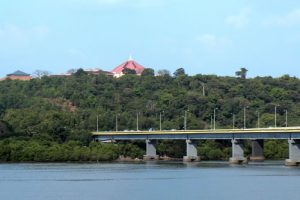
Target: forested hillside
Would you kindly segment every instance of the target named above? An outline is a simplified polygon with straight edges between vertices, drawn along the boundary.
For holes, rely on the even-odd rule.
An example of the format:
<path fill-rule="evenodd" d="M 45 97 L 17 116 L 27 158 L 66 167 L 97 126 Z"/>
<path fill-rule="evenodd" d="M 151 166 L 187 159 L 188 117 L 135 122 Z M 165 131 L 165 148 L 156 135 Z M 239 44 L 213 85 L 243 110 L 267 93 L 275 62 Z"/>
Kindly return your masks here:
<path fill-rule="evenodd" d="M 142 155 L 141 144 L 133 145 L 107 145 L 91 143 L 90 131 L 96 131 L 96 124 L 97 114 L 99 118 L 99 129 L 104 131 L 115 130 L 116 116 L 118 117 L 118 130 L 135 130 L 137 112 L 139 116 L 139 130 L 159 129 L 159 115 L 162 114 L 162 129 L 184 129 L 184 112 L 187 111 L 187 129 L 211 129 L 211 118 L 216 107 L 216 128 L 232 128 L 232 116 L 235 115 L 237 128 L 243 128 L 243 112 L 246 107 L 247 123 L 247 128 L 253 128 L 257 126 L 257 115 L 260 114 L 260 127 L 274 127 L 274 107 L 277 106 L 277 126 L 285 126 L 285 114 L 288 110 L 288 126 L 300 126 L 300 80 L 296 78 L 285 75 L 279 78 L 265 77 L 260 77 L 248 79 L 233 77 L 221 77 L 213 75 L 202 75 L 188 76 L 182 71 L 176 71 L 173 76 L 166 74 L 159 76 L 155 76 L 151 73 L 144 73 L 140 76 L 129 74 L 117 79 L 109 76 L 101 75 L 89 75 L 80 70 L 71 77 L 44 77 L 27 81 L 16 81 L 8 80 L 0 82 L 0 134 L 1 138 L 0 149 L 0 160 L 6 161 L 13 160 L 34 160 L 30 155 L 26 158 L 13 159 L 9 154 L 19 151 L 18 149 L 12 150 L 12 148 L 20 148 L 25 152 L 32 150 L 35 156 L 38 151 L 34 147 L 42 149 L 52 148 L 53 154 L 62 152 L 58 149 L 64 147 L 64 152 L 68 148 L 76 148 L 85 153 L 80 153 L 73 159 L 63 158 L 55 159 L 57 155 L 42 155 L 41 161 L 85 160 L 107 160 L 114 159 L 120 154 L 138 156 Z M 160 153 L 165 154 L 178 155 L 177 151 L 169 148 L 168 141 L 161 144 Z M 96 158 L 97 150 L 102 151 L 104 147 L 114 151 L 106 158 Z M 266 156 L 272 158 L 285 156 L 286 150 L 278 150 L 279 154 Z M 226 148 L 222 143 L 214 143 L 207 148 L 215 145 Z M 283 148 L 280 142 L 276 142 L 277 148 Z M 204 143 L 200 152 L 206 151 L 203 146 L 208 144 Z M 86 154 L 86 158 L 80 159 L 81 154 Z M 95 156 L 91 159 L 91 155 L 94 150 Z M 29 150 L 24 150 L 24 146 L 28 146 Z M 183 145 L 177 144 L 181 150 Z M 218 157 L 224 158 L 225 154 Z"/>

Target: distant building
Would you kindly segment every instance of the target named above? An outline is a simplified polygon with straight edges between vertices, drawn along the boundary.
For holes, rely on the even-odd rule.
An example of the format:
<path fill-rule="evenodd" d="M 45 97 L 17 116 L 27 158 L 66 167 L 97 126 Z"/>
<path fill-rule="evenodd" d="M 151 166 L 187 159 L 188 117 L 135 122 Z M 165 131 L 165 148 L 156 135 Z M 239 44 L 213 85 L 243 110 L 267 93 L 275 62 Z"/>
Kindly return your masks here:
<path fill-rule="evenodd" d="M 0 79 L 1 81 L 4 80 L 10 79 L 11 80 L 20 80 L 24 81 L 31 80 L 32 78 L 32 76 L 31 75 L 26 73 L 19 70 L 17 71 L 13 72 L 15 73 L 7 74 L 8 75 L 4 78 Z"/>
<path fill-rule="evenodd" d="M 114 76 L 112 75 L 114 74 L 108 71 L 106 71 L 96 68 L 92 69 L 84 69 L 82 70 L 88 74 L 93 75 L 98 75 L 102 74 L 110 76 Z M 69 72 L 61 74 L 50 75 L 52 76 L 50 77 L 69 77 L 75 74 L 77 70 L 73 71 L 75 72 Z"/>
<path fill-rule="evenodd" d="M 124 75 L 123 70 L 127 68 L 128 69 L 134 70 L 135 71 L 137 75 L 141 75 L 145 68 L 145 67 L 141 65 L 132 59 L 131 55 L 128 60 L 115 68 L 115 69 L 112 70 L 113 76 L 117 78 L 122 76 Z"/>
<path fill-rule="evenodd" d="M 113 76 L 113 73 L 111 72 L 102 70 L 98 68 L 94 68 L 96 69 L 85 69 L 83 70 L 89 74 L 98 75 L 103 74 L 104 75 Z"/>
<path fill-rule="evenodd" d="M 73 75 L 74 74 L 68 73 L 64 73 L 60 74 L 53 74 L 48 77 L 69 77 Z"/>

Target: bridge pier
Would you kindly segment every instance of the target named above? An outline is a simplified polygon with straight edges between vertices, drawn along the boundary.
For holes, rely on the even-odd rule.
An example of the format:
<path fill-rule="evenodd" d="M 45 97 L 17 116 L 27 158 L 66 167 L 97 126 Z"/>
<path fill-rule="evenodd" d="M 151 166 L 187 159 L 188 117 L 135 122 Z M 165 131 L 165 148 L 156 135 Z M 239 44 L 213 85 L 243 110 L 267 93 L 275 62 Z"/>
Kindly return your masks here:
<path fill-rule="evenodd" d="M 256 162 L 263 162 L 265 160 L 264 153 L 264 140 L 260 139 L 255 139 L 253 140 L 252 141 L 252 155 L 250 156 L 250 160 Z"/>
<path fill-rule="evenodd" d="M 159 158 L 159 157 L 156 153 L 156 141 L 154 140 L 146 140 L 146 155 L 144 155 L 143 159 L 146 160 L 158 160 Z"/>
<path fill-rule="evenodd" d="M 231 140 L 232 144 L 232 156 L 229 160 L 229 163 L 232 164 L 243 164 L 247 163 L 247 159 L 244 156 L 244 142 L 243 140 L 233 139 Z"/>
<path fill-rule="evenodd" d="M 297 139 L 290 139 L 288 140 L 289 146 L 289 159 L 286 159 L 285 161 L 285 165 L 290 166 L 298 166 L 300 163 L 300 141 L 299 139 L 295 140 Z"/>
<path fill-rule="evenodd" d="M 197 153 L 197 144 L 195 140 L 186 140 L 186 156 L 183 157 L 183 161 L 186 162 L 191 162 L 200 161 L 200 158 Z"/>

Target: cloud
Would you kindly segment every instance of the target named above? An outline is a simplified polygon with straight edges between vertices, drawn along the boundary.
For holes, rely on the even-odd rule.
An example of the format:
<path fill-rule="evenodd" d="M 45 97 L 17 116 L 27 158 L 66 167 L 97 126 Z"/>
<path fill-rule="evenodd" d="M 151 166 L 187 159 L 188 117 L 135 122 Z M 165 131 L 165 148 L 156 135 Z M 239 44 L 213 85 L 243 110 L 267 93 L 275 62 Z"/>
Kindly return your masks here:
<path fill-rule="evenodd" d="M 300 24 L 300 8 L 298 8 L 293 10 L 283 15 L 267 19 L 262 22 L 263 25 L 269 27 L 269 26 L 273 26 L 288 27 L 298 25 Z"/>
<path fill-rule="evenodd" d="M 207 48 L 211 49 L 212 50 L 219 50 L 229 46 L 232 44 L 232 41 L 229 39 L 225 37 L 219 37 L 213 34 L 204 34 L 202 35 L 198 35 L 200 36 L 196 37 L 196 41 L 198 42 Z"/>
<path fill-rule="evenodd" d="M 230 25 L 236 28 L 243 28 L 248 24 L 250 20 L 249 17 L 251 13 L 251 12 L 250 8 L 243 8 L 238 14 L 229 16 L 226 18 L 225 22 Z"/>
<path fill-rule="evenodd" d="M 48 27 L 44 26 L 39 26 L 28 28 L 23 28 L 19 26 L 13 24 L 9 24 L 9 25 L 0 26 L 0 39 L 1 43 L 8 44 L 17 44 L 15 45 L 22 44 L 27 44 L 31 42 L 31 41 L 42 40 L 46 38 L 49 32 L 49 31 Z"/>

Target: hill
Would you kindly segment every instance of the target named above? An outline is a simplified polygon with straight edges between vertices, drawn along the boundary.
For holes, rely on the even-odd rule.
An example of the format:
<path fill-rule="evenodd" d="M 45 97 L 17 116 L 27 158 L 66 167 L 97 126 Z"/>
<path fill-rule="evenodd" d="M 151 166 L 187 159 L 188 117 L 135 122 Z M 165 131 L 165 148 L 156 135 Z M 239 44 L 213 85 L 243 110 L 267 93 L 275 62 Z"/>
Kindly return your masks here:
<path fill-rule="evenodd" d="M 143 130 L 154 129 L 159 129 L 159 116 L 162 112 L 162 129 L 183 129 L 184 123 L 183 117 L 185 111 L 188 111 L 187 124 L 188 129 L 211 129 L 211 118 L 216 107 L 216 128 L 231 128 L 233 113 L 236 119 L 235 127 L 242 128 L 244 123 L 243 116 L 246 107 L 247 127 L 256 127 L 258 111 L 260 115 L 260 127 L 267 127 L 274 126 L 274 109 L 277 105 L 277 126 L 285 126 L 285 119 L 286 109 L 288 113 L 288 126 L 300 125 L 300 79 L 286 75 L 279 78 L 265 77 L 259 77 L 248 79 L 232 77 L 222 77 L 211 75 L 201 75 L 189 76 L 184 73 L 180 73 L 173 76 L 167 74 L 160 76 L 154 76 L 150 73 L 146 73 L 141 76 L 131 75 L 129 74 L 117 79 L 109 76 L 101 75 L 89 75 L 83 72 L 79 72 L 69 77 L 44 77 L 27 81 L 18 81 L 8 80 L 0 82 L 0 119 L 9 127 L 14 135 L 14 139 L 48 141 L 59 144 L 63 144 L 72 141 L 77 141 L 79 145 L 89 145 L 91 140 L 89 132 L 96 130 L 96 124 L 97 114 L 99 118 L 99 131 L 115 130 L 116 116 L 118 117 L 118 130 L 135 130 L 137 112 L 139 116 L 139 129 Z"/>

